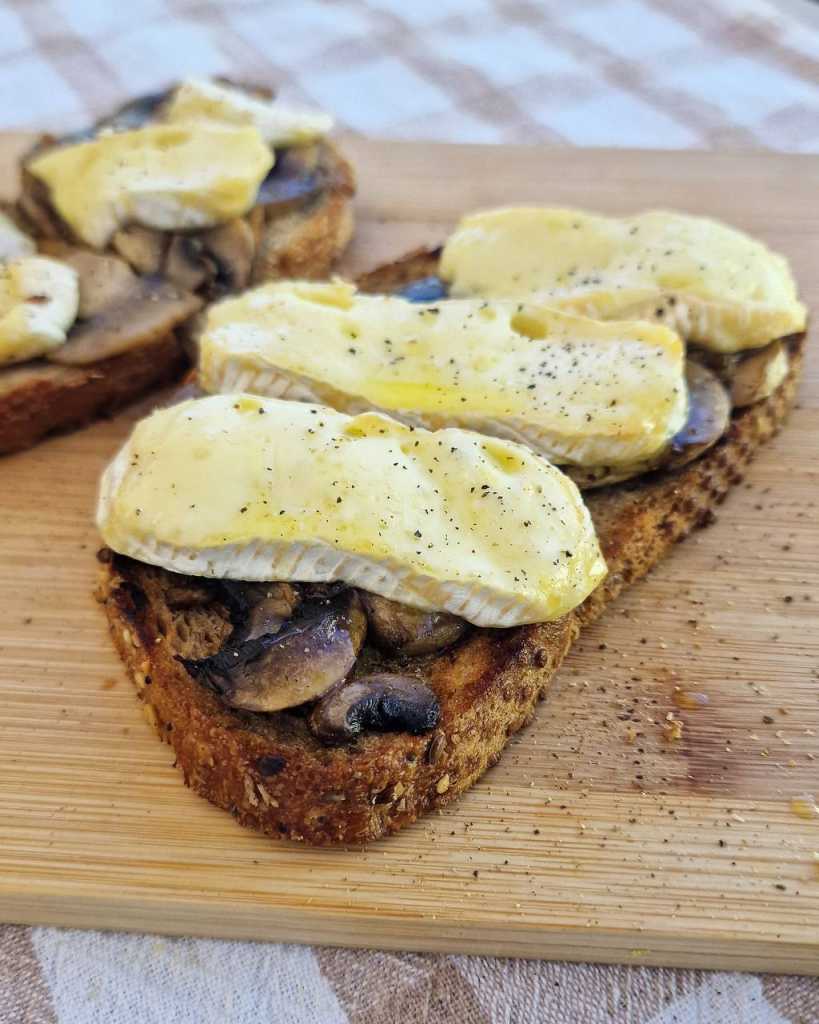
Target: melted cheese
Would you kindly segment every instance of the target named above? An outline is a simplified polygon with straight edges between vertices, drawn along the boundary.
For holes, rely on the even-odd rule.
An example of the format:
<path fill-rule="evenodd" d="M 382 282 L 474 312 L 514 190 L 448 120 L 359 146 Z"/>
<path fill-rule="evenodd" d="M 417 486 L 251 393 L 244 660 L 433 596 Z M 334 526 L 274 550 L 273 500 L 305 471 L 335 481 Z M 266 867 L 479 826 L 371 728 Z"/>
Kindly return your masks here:
<path fill-rule="evenodd" d="M 28 256 L 0 267 L 0 364 L 5 365 L 24 361 L 47 353 L 65 343 L 68 330 L 77 316 L 79 297 L 78 275 L 72 268 L 56 260 L 40 257 Z"/>
<path fill-rule="evenodd" d="M 163 114 L 163 120 L 169 123 L 201 123 L 213 122 L 225 125 L 250 125 L 256 128 L 267 143 L 273 146 L 297 145 L 312 141 L 328 133 L 333 125 L 333 119 L 327 114 L 258 98 L 242 90 L 207 80 L 187 80 L 178 87 Z"/>
<path fill-rule="evenodd" d="M 686 339 L 722 353 L 763 346 L 774 339 L 805 329 L 806 312 L 785 258 L 742 233 L 714 220 L 658 210 L 627 218 L 611 218 L 568 209 L 508 208 L 476 213 L 465 217 L 446 243 L 441 260 L 441 275 L 450 283 L 453 296 L 538 298 L 560 308 L 604 319 L 656 318 L 678 330 Z"/>
<path fill-rule="evenodd" d="M 48 187 L 54 208 L 80 239 L 96 248 L 103 248 L 117 229 L 130 221 L 158 229 L 186 229 L 216 225 L 243 215 L 252 207 L 260 184 L 273 164 L 273 154 L 253 126 L 228 127 L 209 124 L 189 125 L 155 125 L 116 134 L 104 134 L 91 141 L 52 149 L 28 161 L 27 169 Z"/>
<path fill-rule="evenodd" d="M 307 401 L 318 401 L 351 413 L 376 408 L 409 422 L 432 427 L 461 426 L 520 441 L 557 462 L 588 466 L 640 464 L 660 452 L 684 422 L 687 408 L 683 347 L 678 336 L 664 327 L 643 323 L 605 324 L 538 306 L 496 301 L 450 300 L 434 305 L 411 304 L 398 297 L 360 295 L 352 286 L 338 281 L 330 284 L 274 282 L 212 307 L 200 343 L 200 378 L 203 389 L 213 392 L 247 391 Z"/>
<path fill-rule="evenodd" d="M 96 520 L 104 540 L 115 551 L 180 573 L 243 580 L 343 581 L 423 609 L 450 611 L 482 626 L 508 626 L 557 618 L 580 604 L 606 573 L 589 514 L 575 485 L 559 471 L 521 446 L 455 429 L 428 433 L 374 413 L 350 417 L 323 407 L 244 395 L 207 397 L 166 408 L 141 421 L 103 476 Z"/>

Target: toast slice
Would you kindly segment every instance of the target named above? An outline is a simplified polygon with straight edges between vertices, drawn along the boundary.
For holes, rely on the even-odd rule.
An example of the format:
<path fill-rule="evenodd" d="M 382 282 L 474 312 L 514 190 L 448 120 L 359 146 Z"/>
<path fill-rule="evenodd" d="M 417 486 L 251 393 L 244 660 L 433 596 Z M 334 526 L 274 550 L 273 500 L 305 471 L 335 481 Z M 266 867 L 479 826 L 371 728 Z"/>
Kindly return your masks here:
<path fill-rule="evenodd" d="M 114 643 L 136 686 L 149 722 L 173 749 L 187 785 L 246 825 L 266 833 L 319 845 L 364 843 L 392 833 L 464 792 L 499 758 L 510 736 L 529 722 L 582 626 L 595 619 L 625 586 L 645 575 L 677 541 L 714 519 L 714 509 L 741 478 L 754 452 L 778 430 L 792 405 L 800 372 L 804 337 L 790 339 L 790 374 L 771 397 L 735 413 L 728 433 L 702 457 L 678 471 L 662 471 L 585 494 L 609 568 L 609 576 L 581 607 L 558 621 L 506 630 L 475 629 L 454 648 L 429 658 L 399 661 L 367 652 L 378 670 L 418 669 L 440 699 L 440 722 L 433 732 L 415 736 L 406 733 L 366 734 L 350 745 L 328 748 L 309 731 L 303 709 L 260 715 L 230 708 L 190 676 L 177 657 L 199 658 L 217 651 L 232 630 L 228 611 L 209 584 L 104 552 L 99 597 L 104 604 Z M 436 271 L 437 252 L 420 251 L 365 276 L 358 285 L 369 291 L 391 291 Z"/>
<path fill-rule="evenodd" d="M 160 277 L 205 301 L 254 283 L 282 277 L 324 278 L 351 238 L 353 225 L 351 201 L 356 189 L 353 169 L 332 141 L 321 140 L 317 143 L 284 149 L 263 187 L 264 196 L 245 217 L 208 232 L 177 234 L 134 228 L 120 231 L 106 258 L 126 262 L 133 272 L 145 278 Z M 50 433 L 75 427 L 112 412 L 153 388 L 172 382 L 185 367 L 189 336 L 197 320 L 192 316 L 159 339 L 153 336 L 114 358 L 86 359 L 82 366 L 63 367 L 43 358 L 0 370 L 0 455 L 27 448 Z M 24 156 L 21 194 L 12 212 L 21 227 L 32 236 L 41 252 L 59 259 L 66 250 L 77 251 L 77 243 L 50 204 L 47 192 L 26 170 Z M 106 124 L 126 116 L 133 127 L 156 108 L 166 94 L 138 99 L 107 119 Z M 31 152 L 55 140 L 44 137 Z M 204 241 L 201 248 L 195 237 L 198 233 Z"/>

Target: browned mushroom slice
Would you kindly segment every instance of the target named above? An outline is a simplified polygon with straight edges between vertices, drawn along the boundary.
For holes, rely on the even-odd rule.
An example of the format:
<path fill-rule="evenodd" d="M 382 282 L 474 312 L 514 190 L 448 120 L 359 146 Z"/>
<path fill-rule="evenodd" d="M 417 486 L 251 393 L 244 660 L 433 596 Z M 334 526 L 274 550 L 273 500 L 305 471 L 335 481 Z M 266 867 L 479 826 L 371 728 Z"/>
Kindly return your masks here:
<path fill-rule="evenodd" d="M 154 274 L 161 271 L 167 237 L 166 233 L 136 225 L 130 225 L 117 231 L 112 238 L 112 245 L 115 251 L 136 271 L 141 274 Z"/>
<path fill-rule="evenodd" d="M 67 235 L 65 227 L 51 205 L 47 186 L 32 175 L 23 164 L 21 175 L 21 190 L 18 202 L 18 208 L 25 222 L 25 227 L 30 227 L 38 239 L 58 239 Z M 29 156 L 33 155 L 36 150 L 32 150 Z"/>
<path fill-rule="evenodd" d="M 319 193 L 323 185 L 322 174 L 319 167 L 319 148 L 316 144 L 308 146 L 289 147 L 276 150 L 276 163 L 261 184 L 256 199 L 256 203 L 265 206 L 277 214 L 302 203 Z"/>
<path fill-rule="evenodd" d="M 112 113 L 101 119 L 94 126 L 91 133 L 95 136 L 104 130 L 116 132 L 135 130 L 160 117 L 163 104 L 167 101 L 173 92 L 173 87 L 164 90 L 142 95 L 124 104 Z"/>
<path fill-rule="evenodd" d="M 249 280 L 255 252 L 255 238 L 251 228 L 243 219 L 236 219 L 218 227 L 203 231 L 199 237 L 204 254 L 215 265 L 216 273 L 214 284 L 221 291 L 234 291 L 244 288 Z"/>
<path fill-rule="evenodd" d="M 237 219 L 218 227 L 190 234 L 179 234 L 174 237 L 168 249 L 164 269 L 165 277 L 182 287 L 191 290 L 197 290 L 208 284 L 218 293 L 240 290 L 248 284 L 255 251 L 256 241 L 253 230 L 243 219 Z"/>
<path fill-rule="evenodd" d="M 166 278 L 180 287 L 192 291 L 196 291 L 215 275 L 216 269 L 214 264 L 208 260 L 202 245 L 201 234 L 180 234 L 174 235 L 168 247 L 163 270 Z"/>
<path fill-rule="evenodd" d="M 770 396 L 787 376 L 789 365 L 787 350 L 782 341 L 778 340 L 741 359 L 734 369 L 730 383 L 731 399 L 734 407 L 745 407 Z"/>
<path fill-rule="evenodd" d="M 727 391 L 715 373 L 689 358 L 686 363 L 686 377 L 689 401 L 688 417 L 684 426 L 672 440 L 668 458 L 662 461 L 663 468 L 676 468 L 686 465 L 718 441 L 729 427 L 731 404 Z"/>
<path fill-rule="evenodd" d="M 78 318 L 84 319 L 94 316 L 106 309 L 126 301 L 138 287 L 136 276 L 125 262 L 117 258 L 66 245 L 48 247 L 56 257 L 76 270 L 79 280 L 79 295 Z"/>
<path fill-rule="evenodd" d="M 232 706 L 250 711 L 271 712 L 297 706 L 321 696 L 332 686 L 345 678 L 353 666 L 363 643 L 366 630 L 366 619 L 356 592 L 347 588 L 329 599 L 305 602 L 296 614 L 276 634 L 267 634 L 236 644 L 230 642 L 217 654 L 201 660 L 181 660 L 192 676 L 212 688 Z"/>
<path fill-rule="evenodd" d="M 362 590 L 361 596 L 367 615 L 369 626 L 369 636 L 376 646 L 391 653 L 409 656 L 419 656 L 440 651 L 452 645 L 464 636 L 469 627 L 465 620 L 446 612 L 427 612 Z"/>
<path fill-rule="evenodd" d="M 184 321 L 200 308 L 202 300 L 159 279 L 150 278 L 134 278 L 133 289 L 113 305 L 79 323 L 71 330 L 67 343 L 50 353 L 48 358 L 55 362 L 72 365 L 84 365 L 106 359 L 136 347 L 150 343 L 169 333 L 177 325 Z"/>
<path fill-rule="evenodd" d="M 246 583 L 224 580 L 220 584 L 234 627 L 234 633 L 231 638 L 232 643 L 255 639 L 268 634 L 277 633 L 286 620 L 292 617 L 301 602 L 301 593 L 295 586 L 286 582 Z"/>
<path fill-rule="evenodd" d="M 418 735 L 437 726 L 440 716 L 440 708 L 436 695 L 424 682 L 411 676 L 387 673 L 378 673 L 341 683 L 326 694 L 315 706 L 310 716 L 309 725 L 314 734 L 327 742 L 342 742 L 352 740 L 363 731 L 403 731 Z"/>

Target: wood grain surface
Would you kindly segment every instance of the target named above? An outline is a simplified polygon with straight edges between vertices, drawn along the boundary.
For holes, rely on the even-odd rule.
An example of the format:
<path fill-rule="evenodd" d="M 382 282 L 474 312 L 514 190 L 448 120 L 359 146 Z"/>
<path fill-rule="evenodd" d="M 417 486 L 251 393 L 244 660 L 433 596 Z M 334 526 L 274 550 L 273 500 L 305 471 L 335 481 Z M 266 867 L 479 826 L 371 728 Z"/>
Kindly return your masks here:
<path fill-rule="evenodd" d="M 316 850 L 259 838 L 187 791 L 172 766 L 172 752 L 155 740 L 108 641 L 103 614 L 92 599 L 97 541 L 92 520 L 97 476 L 130 429 L 133 413 L 0 461 L 0 919 L 160 932 L 535 957 L 819 973 L 819 819 L 810 809 L 819 786 L 819 522 L 819 359 L 811 352 L 799 408 L 720 511 L 717 523 L 690 540 L 581 638 L 532 726 L 514 739 L 500 765 L 454 807 L 368 849 Z M 476 206 L 529 200 L 568 203 L 615 212 L 660 205 L 717 215 L 768 240 L 792 259 L 807 302 L 819 308 L 819 159 L 813 157 L 388 144 L 350 140 L 360 177 L 359 228 L 346 269 L 370 267 L 415 245 L 440 241 L 458 214 Z M 668 714 L 683 722 L 679 739 L 668 738 Z"/>

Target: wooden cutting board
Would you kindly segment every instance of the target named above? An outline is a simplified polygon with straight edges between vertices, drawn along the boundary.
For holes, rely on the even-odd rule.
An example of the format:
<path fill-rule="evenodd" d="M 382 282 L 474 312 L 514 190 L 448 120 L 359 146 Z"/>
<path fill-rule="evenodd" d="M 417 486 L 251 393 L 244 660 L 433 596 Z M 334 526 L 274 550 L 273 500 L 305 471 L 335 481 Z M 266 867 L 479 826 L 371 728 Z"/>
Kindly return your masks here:
<path fill-rule="evenodd" d="M 183 788 L 170 749 L 157 742 L 109 644 L 103 615 L 92 599 L 97 543 L 92 518 L 97 475 L 130 429 L 131 414 L 0 461 L 0 919 L 14 921 L 205 935 L 517 956 L 819 973 L 819 818 L 792 799 L 819 791 L 819 490 L 819 360 L 812 351 L 800 404 L 784 433 L 764 450 L 713 526 L 690 540 L 583 636 L 531 727 L 512 741 L 502 763 L 456 805 L 369 849 L 316 850 L 257 837 Z M 770 155 L 490 148 L 350 141 L 360 175 L 359 230 L 346 267 L 358 270 L 443 237 L 459 213 L 478 206 L 531 200 L 577 204 L 617 213 L 660 204 L 718 216 L 766 239 L 791 257 L 808 303 L 819 309 L 819 158 Z M 707 706 L 676 707 L 676 688 L 708 696 Z M 679 740 L 666 739 L 663 728 L 671 711 L 683 724 Z"/>

